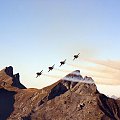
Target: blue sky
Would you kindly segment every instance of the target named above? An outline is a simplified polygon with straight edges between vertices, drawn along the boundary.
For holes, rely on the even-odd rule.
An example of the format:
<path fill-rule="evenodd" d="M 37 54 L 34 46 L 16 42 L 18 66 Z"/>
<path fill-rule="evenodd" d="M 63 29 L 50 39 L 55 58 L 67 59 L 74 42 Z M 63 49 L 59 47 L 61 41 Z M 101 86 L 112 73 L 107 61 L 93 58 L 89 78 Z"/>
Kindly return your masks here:
<path fill-rule="evenodd" d="M 27 82 L 32 85 L 33 83 L 29 81 L 34 78 L 34 74 L 42 69 L 47 70 L 47 67 L 53 64 L 59 64 L 59 61 L 65 58 L 72 59 L 74 53 L 78 53 L 80 51 L 83 57 L 103 59 L 106 60 L 110 59 L 111 60 L 119 60 L 120 56 L 119 52 L 120 50 L 120 39 L 119 41 L 120 35 L 119 33 L 120 29 L 120 1 L 118 0 L 115 1 L 111 0 L 78 0 L 74 1 L 70 0 L 62 0 L 58 1 L 52 0 L 51 1 L 45 0 L 5 0 L 1 0 L 0 3 L 0 57 L 1 55 L 0 62 L 1 62 L 0 67 L 1 69 L 7 66 L 11 65 L 15 68 L 15 72 L 20 72 L 23 83 L 28 84 Z M 34 88 L 37 85 L 33 85 Z"/>

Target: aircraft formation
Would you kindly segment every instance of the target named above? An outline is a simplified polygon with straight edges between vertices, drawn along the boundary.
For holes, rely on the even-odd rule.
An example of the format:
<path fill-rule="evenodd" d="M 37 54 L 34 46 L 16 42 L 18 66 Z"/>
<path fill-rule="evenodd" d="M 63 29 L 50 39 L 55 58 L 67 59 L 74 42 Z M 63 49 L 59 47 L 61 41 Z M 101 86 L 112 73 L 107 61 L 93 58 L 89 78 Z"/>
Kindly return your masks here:
<path fill-rule="evenodd" d="M 48 72 L 52 71 L 54 68 L 55 64 L 52 66 L 48 67 Z M 72 57 L 74 57 L 73 60 L 74 62 L 74 60 L 79 58 L 80 53 L 77 54 Z M 36 75 L 37 75 L 36 78 L 42 75 L 43 71 L 43 69 L 41 72 L 37 72 Z M 60 62 L 60 66 L 59 67 L 63 66 L 66 62 L 66 58 L 65 60 Z"/>

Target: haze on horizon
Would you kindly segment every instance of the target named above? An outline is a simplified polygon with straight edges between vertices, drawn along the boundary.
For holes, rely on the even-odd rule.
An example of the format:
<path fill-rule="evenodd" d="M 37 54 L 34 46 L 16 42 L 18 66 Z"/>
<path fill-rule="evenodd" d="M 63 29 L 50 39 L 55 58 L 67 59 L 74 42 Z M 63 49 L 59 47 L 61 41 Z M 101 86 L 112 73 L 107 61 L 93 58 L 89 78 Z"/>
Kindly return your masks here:
<path fill-rule="evenodd" d="M 49 1 L 38 0 L 34 1 L 32 0 L 20 1 L 10 0 L 5 1 L 1 0 L 0 5 L 0 51 L 1 59 L 0 70 L 7 66 L 12 65 L 15 69 L 15 73 L 20 71 L 21 78 L 21 82 L 28 87 L 33 87 L 40 88 L 50 84 L 54 82 L 68 73 L 77 69 L 80 69 L 83 76 L 87 75 L 93 77 L 96 83 L 99 82 L 98 88 L 103 92 L 109 95 L 113 94 L 120 97 L 120 93 L 117 92 L 120 91 L 120 53 L 119 55 L 120 47 L 120 33 L 119 35 L 120 27 L 120 13 L 119 15 L 120 7 L 120 1 L 106 0 L 107 1 L 101 0 L 102 1 L 90 0 L 92 1 L 86 0 L 68 1 L 57 1 L 53 0 Z M 45 75 L 36 79 L 36 72 L 41 71 L 43 68 Z M 67 58 L 67 64 L 59 69 L 59 62 Z M 56 63 L 56 69 L 49 73 L 47 68 Z M 73 55 L 81 52 L 80 58 L 73 62 Z"/>

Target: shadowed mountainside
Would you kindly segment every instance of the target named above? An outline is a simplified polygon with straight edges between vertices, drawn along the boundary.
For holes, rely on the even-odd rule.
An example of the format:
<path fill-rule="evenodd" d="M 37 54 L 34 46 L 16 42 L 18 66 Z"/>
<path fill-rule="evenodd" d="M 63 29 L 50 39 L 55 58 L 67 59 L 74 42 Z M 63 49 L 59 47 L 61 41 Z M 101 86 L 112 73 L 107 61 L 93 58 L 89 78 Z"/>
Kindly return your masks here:
<path fill-rule="evenodd" d="M 13 68 L 10 66 L 0 71 L 0 120 L 88 120 L 120 120 L 120 100 L 115 100 L 104 95 L 100 93 L 99 92 L 92 78 L 87 76 L 83 78 L 80 74 L 79 70 L 74 71 L 55 83 L 42 89 L 36 89 L 32 88 L 26 89 L 20 82 L 19 78 L 19 74 L 15 75 L 13 75 Z M 87 82 L 89 83 L 84 83 L 83 81 Z"/>
<path fill-rule="evenodd" d="M 0 89 L 0 120 L 6 120 L 11 114 L 14 110 L 14 106 L 13 108 L 15 100 L 14 99 L 14 95 L 17 93 L 13 91 L 8 91 L 4 89 Z"/>

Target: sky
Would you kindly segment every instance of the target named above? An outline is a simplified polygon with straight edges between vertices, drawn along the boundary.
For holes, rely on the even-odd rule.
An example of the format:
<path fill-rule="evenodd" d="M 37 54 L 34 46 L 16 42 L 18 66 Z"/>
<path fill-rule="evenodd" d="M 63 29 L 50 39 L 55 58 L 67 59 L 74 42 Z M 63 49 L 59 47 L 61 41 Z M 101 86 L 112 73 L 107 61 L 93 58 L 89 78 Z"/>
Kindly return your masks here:
<path fill-rule="evenodd" d="M 113 95 L 120 96 L 120 93 L 117 92 L 120 91 L 120 53 L 119 55 L 120 47 L 120 33 L 119 35 L 120 27 L 120 6 L 120 1 L 118 0 L 115 1 L 111 0 L 78 0 L 74 1 L 70 0 L 33 0 L 1 0 L 0 3 L 0 61 L 0 70 L 10 65 L 14 67 L 14 73 L 20 72 L 21 82 L 28 87 L 42 88 L 43 87 L 51 84 L 70 72 L 75 70 L 80 69 L 82 75 L 92 76 L 94 79 L 100 91 L 108 95 Z M 67 59 L 67 64 L 59 69 L 59 61 L 65 60 L 63 59 Z M 36 72 L 41 71 L 43 69 L 44 75 L 36 79 Z M 79 59 L 73 62 L 73 55 L 81 52 Z M 51 65 L 55 64 L 55 69 L 48 74 L 48 66 L 53 66 Z"/>

